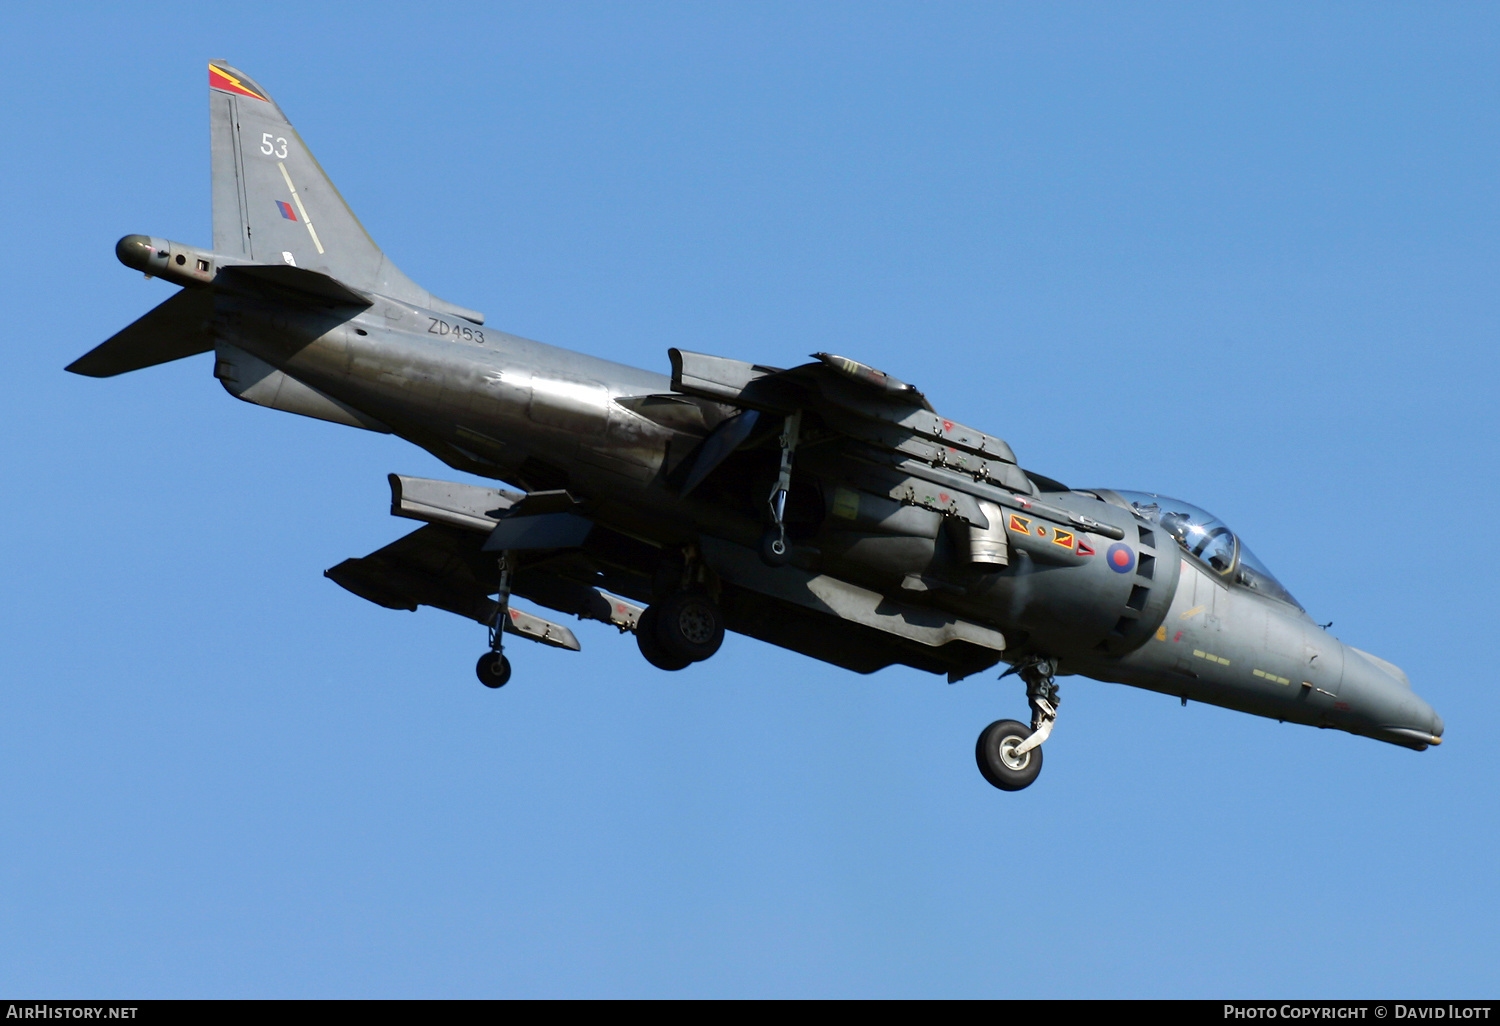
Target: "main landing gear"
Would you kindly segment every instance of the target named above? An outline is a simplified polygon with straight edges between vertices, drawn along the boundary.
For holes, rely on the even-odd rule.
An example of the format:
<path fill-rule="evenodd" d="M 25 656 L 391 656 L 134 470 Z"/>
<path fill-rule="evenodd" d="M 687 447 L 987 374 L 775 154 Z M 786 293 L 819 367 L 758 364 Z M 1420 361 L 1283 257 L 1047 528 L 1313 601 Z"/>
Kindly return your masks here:
<path fill-rule="evenodd" d="M 1050 736 L 1057 715 L 1058 687 L 1053 678 L 1056 668 L 1052 661 L 1042 658 L 1033 658 L 1016 665 L 1003 676 L 1018 673 L 1026 685 L 1028 702 L 1032 711 L 1032 724 L 1030 728 L 1014 720 L 1001 720 L 991 724 L 980 734 L 976 747 L 976 759 L 980 772 L 989 783 L 1002 790 L 1017 791 L 1029 786 L 1039 775 L 1042 764 L 1041 744 Z"/>
<path fill-rule="evenodd" d="M 708 659 L 718 651 L 724 636 L 723 616 L 718 605 L 705 590 L 685 589 L 673 593 L 663 600 L 648 607 L 639 618 L 636 629 L 636 639 L 643 656 L 657 668 L 669 671 L 681 670 L 692 663 Z"/>
<path fill-rule="evenodd" d="M 654 591 L 663 597 L 654 602 L 641 613 L 635 628 L 637 644 L 645 659 L 660 670 L 675 671 L 712 657 L 721 646 L 725 631 L 723 614 L 716 598 L 716 578 L 702 560 L 695 545 L 683 549 L 680 560 L 674 559 L 660 567 Z"/>
<path fill-rule="evenodd" d="M 504 686 L 510 679 L 511 667 L 502 650 L 505 623 L 509 617 L 509 605 L 511 578 L 511 553 L 507 551 L 501 553 L 498 563 L 499 581 L 496 608 L 489 626 L 489 640 L 490 650 L 481 656 L 476 665 L 476 674 L 480 682 L 489 688 L 496 689 Z"/>

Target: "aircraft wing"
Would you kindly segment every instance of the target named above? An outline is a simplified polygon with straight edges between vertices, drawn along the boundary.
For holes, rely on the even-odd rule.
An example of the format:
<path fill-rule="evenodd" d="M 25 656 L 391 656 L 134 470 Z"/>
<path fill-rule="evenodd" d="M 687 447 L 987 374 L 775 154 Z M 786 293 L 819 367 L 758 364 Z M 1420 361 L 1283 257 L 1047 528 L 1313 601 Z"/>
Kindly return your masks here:
<path fill-rule="evenodd" d="M 367 556 L 346 561 L 326 571 L 325 575 L 351 592 L 387 608 L 414 610 L 420 605 L 432 606 L 487 624 L 493 621 L 497 603 L 488 597 L 466 533 L 443 525 L 428 525 Z M 511 605 L 505 632 L 553 646 L 578 651 L 580 646 L 571 630 Z"/>
<path fill-rule="evenodd" d="M 750 549 L 727 542 L 707 540 L 703 555 L 721 579 L 721 602 L 729 629 L 864 674 L 899 663 L 958 679 L 999 662 L 1006 643 L 1000 632 L 942 611 L 903 602 L 824 575 L 810 574 L 793 567 L 767 569 Z M 503 529 L 575 514 L 560 512 L 567 493 L 529 493 L 391 474 L 392 514 L 426 522 L 424 527 L 367 556 L 344 561 L 324 574 L 351 592 L 387 608 L 413 609 L 426 604 L 487 624 L 493 616 L 496 555 L 487 545 Z M 633 632 L 650 595 L 654 552 L 637 551 L 631 541 L 597 526 L 584 537 L 556 537 L 545 527 L 540 547 L 511 550 L 517 562 L 512 581 L 513 594 L 545 607 Z M 509 633 L 576 650 L 579 645 L 569 629 L 512 607 Z"/>
<path fill-rule="evenodd" d="M 797 464 L 828 480 L 837 480 L 853 505 L 860 491 L 939 512 L 985 530 L 1000 506 L 1054 516 L 1062 523 L 1118 538 L 1118 529 L 1037 502 L 1038 484 L 1018 465 L 1011 447 L 1001 439 L 938 415 L 919 390 L 867 365 L 828 353 L 814 354 L 817 362 L 785 370 L 716 356 L 671 349 L 672 389 L 741 411 L 718 424 L 699 446 L 682 476 L 684 494 L 714 472 L 751 433 L 748 420 L 762 439 L 765 425 L 799 412 L 813 415 L 803 420 Z M 840 516 L 840 498 L 835 498 L 832 513 Z"/>
<path fill-rule="evenodd" d="M 483 546 L 511 510 L 529 498 L 510 491 L 391 474 L 393 514 L 427 522 L 425 526 L 366 556 L 347 560 L 324 572 L 326 576 L 351 592 L 387 608 L 414 610 L 421 605 L 442 609 L 488 625 L 493 619 L 497 603 L 489 595 L 494 592 L 498 569 L 495 555 Z M 548 608 L 632 630 L 643 607 L 565 576 L 571 568 L 567 552 L 535 550 L 525 552 L 513 579 L 513 593 Z M 577 652 L 581 648 L 571 629 L 520 609 L 511 603 L 506 632 Z"/>

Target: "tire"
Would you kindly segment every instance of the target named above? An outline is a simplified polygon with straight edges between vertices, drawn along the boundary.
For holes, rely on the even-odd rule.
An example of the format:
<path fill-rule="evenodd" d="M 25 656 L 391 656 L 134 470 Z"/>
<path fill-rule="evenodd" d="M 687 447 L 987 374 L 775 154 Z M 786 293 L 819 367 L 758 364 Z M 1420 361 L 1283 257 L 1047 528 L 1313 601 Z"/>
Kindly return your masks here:
<path fill-rule="evenodd" d="M 636 627 L 636 641 L 643 656 L 652 666 L 665 671 L 677 671 L 683 669 L 691 663 L 690 659 L 673 656 L 665 650 L 657 636 L 657 606 L 651 606 L 642 612 Z"/>
<path fill-rule="evenodd" d="M 480 657 L 476 665 L 476 674 L 481 683 L 492 689 L 497 689 L 504 686 L 509 681 L 511 674 L 511 667 L 507 658 L 497 652 L 488 652 Z"/>
<path fill-rule="evenodd" d="M 1034 748 L 1017 759 L 1006 753 L 1032 734 L 1030 727 L 1013 720 L 1000 720 L 989 725 L 979 736 L 976 748 L 976 760 L 980 771 L 986 780 L 996 788 L 1007 791 L 1018 791 L 1030 785 L 1039 775 L 1042 765 L 1042 751 L 1040 747 Z"/>
<path fill-rule="evenodd" d="M 652 608 L 657 612 L 653 623 L 655 636 L 663 651 L 670 656 L 694 662 L 708 659 L 717 652 L 724 638 L 723 616 L 717 604 L 706 594 L 699 591 L 685 590 L 676 592 Z"/>
<path fill-rule="evenodd" d="M 758 551 L 762 562 L 771 567 L 781 567 L 790 563 L 791 553 L 790 541 L 783 541 L 782 536 L 774 527 L 766 531 L 762 536 L 758 546 Z"/>

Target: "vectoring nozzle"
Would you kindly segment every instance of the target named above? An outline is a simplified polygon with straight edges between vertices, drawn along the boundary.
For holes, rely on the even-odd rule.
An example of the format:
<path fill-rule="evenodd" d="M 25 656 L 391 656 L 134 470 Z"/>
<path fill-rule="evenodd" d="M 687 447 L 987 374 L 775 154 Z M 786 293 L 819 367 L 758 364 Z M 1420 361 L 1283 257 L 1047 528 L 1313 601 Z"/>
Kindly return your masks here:
<path fill-rule="evenodd" d="M 121 263 L 150 277 L 160 277 L 173 283 L 187 287 L 200 287 L 212 281 L 217 269 L 217 260 L 212 252 L 155 237 L 133 234 L 121 238 L 116 245 L 116 254 Z"/>

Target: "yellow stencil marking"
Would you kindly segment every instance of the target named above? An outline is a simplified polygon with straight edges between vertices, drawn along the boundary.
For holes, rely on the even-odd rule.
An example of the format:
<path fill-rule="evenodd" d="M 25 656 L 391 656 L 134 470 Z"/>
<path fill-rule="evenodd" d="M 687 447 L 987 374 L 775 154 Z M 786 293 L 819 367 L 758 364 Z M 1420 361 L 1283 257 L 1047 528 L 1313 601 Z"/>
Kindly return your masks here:
<path fill-rule="evenodd" d="M 1167 634 L 1166 627 L 1163 625 L 1157 628 L 1155 636 L 1158 641 L 1166 641 Z"/>
<path fill-rule="evenodd" d="M 844 519 L 857 519 L 859 510 L 859 497 L 857 493 L 849 489 L 840 487 L 836 489 L 832 511 L 834 516 Z"/>
<path fill-rule="evenodd" d="M 1205 606 L 1199 605 L 1188 610 L 1182 613 L 1179 618 L 1182 620 L 1187 620 L 1205 611 Z"/>

